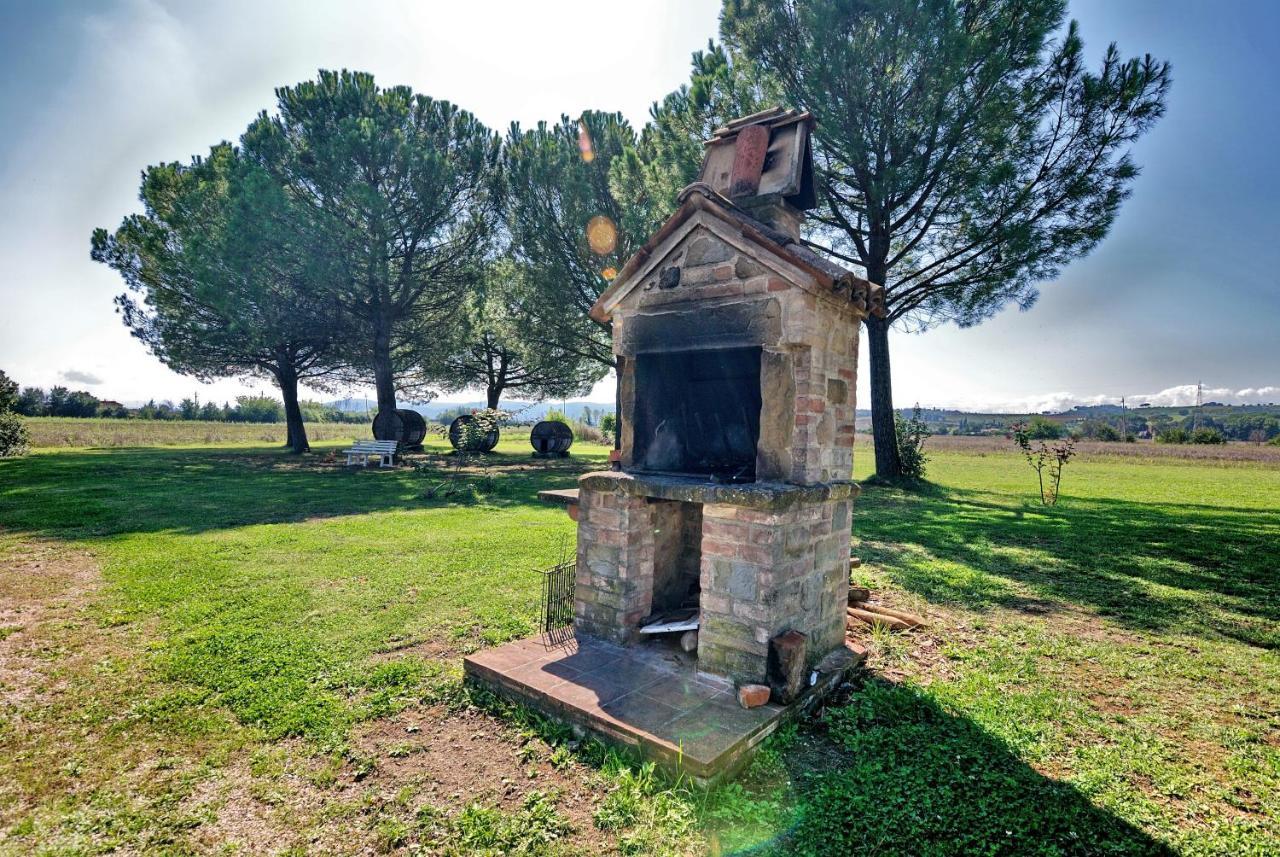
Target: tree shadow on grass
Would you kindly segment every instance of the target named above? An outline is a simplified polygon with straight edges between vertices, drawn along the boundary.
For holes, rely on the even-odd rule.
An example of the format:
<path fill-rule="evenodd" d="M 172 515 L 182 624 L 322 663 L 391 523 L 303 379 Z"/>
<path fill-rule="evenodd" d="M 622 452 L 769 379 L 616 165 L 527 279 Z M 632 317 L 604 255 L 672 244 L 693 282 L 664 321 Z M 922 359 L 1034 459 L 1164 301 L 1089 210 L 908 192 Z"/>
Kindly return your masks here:
<path fill-rule="evenodd" d="M 870 490 L 860 499 L 854 525 L 855 537 L 872 542 L 858 549 L 865 559 L 878 562 L 895 582 L 929 600 L 981 610 L 995 606 L 1022 609 L 1039 600 L 1033 612 L 1043 612 L 1053 600 L 1084 606 L 1134 629 L 1212 631 L 1262 648 L 1280 648 L 1280 529 L 1280 515 L 1268 510 L 1178 503 L 1141 503 L 1110 499 L 1072 499 L 1069 504 L 1047 508 L 1016 499 L 1001 504 L 992 494 L 927 486 L 913 492 L 890 489 Z"/>
<path fill-rule="evenodd" d="M 320 455 L 297 458 L 277 449 L 179 449 L 141 448 L 61 452 L 0 461 L 0 527 L 46 537 L 78 539 L 144 532 L 196 533 L 263 523 L 282 523 L 384 511 L 425 509 L 480 504 L 489 507 L 542 506 L 536 495 L 540 489 L 570 487 L 581 473 L 600 467 L 600 462 L 590 458 L 538 461 L 516 454 L 490 454 L 486 471 L 473 468 L 459 474 L 447 456 L 427 456 L 422 472 L 406 466 L 386 470 L 347 468 Z M 448 479 L 460 490 L 430 496 L 430 487 Z"/>
<path fill-rule="evenodd" d="M 767 789 L 785 775 L 796 806 L 789 829 L 739 853 L 768 855 L 887 854 L 934 855 L 986 854 L 1031 855 L 1166 855 L 1174 852 L 1136 826 L 1099 807 L 1073 786 L 1041 775 L 972 721 L 949 713 L 917 689 L 872 678 L 842 705 L 829 707 L 809 735 L 753 769 L 748 784 Z"/>

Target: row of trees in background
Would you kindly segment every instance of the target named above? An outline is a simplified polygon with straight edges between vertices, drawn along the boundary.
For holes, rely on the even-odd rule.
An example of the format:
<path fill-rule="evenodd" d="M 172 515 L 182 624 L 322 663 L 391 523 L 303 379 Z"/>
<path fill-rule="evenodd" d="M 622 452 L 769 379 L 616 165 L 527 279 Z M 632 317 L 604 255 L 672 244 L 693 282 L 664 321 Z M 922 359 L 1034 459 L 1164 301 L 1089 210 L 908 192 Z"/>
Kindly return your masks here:
<path fill-rule="evenodd" d="M 208 402 L 201 403 L 197 397 L 184 398 L 178 405 L 166 400 L 158 404 L 153 400 L 134 408 L 129 408 L 117 402 L 99 399 L 86 391 L 72 391 L 64 387 L 55 386 L 47 393 L 39 387 L 24 387 L 17 393 L 16 386 L 11 408 L 15 414 L 32 417 L 101 417 L 126 419 L 189 420 L 258 423 L 277 423 L 287 421 L 283 402 L 270 396 L 237 396 L 235 404 Z M 367 423 L 367 415 L 343 410 L 323 403 L 303 400 L 297 404 L 302 417 L 307 422 L 326 422 Z"/>
<path fill-rule="evenodd" d="M 1040 283 L 1104 238 L 1137 171 L 1126 150 L 1163 112 L 1170 69 L 1150 58 L 1126 60 L 1109 47 L 1097 72 L 1087 71 L 1075 25 L 1063 30 L 1066 0 L 793 0 L 773 4 L 727 0 L 721 20 L 721 43 L 694 54 L 691 81 L 652 106 L 651 121 L 637 133 L 618 113 L 592 111 L 498 136 L 465 111 L 401 87 L 379 88 L 368 73 L 322 71 L 316 80 L 277 90 L 277 114 L 261 113 L 235 145 L 221 143 L 205 158 L 147 168 L 140 191 L 145 211 L 93 236 L 93 257 L 120 271 L 130 290 L 117 301 L 126 323 L 168 366 L 196 377 L 266 374 L 280 386 L 294 450 L 306 449 L 297 386 L 372 382 L 380 411 L 395 408 L 397 391 L 481 387 L 493 407 L 507 391 L 554 398 L 582 392 L 613 366 L 609 329 L 589 319 L 587 311 L 623 263 L 673 210 L 677 192 L 698 176 L 703 140 L 727 120 L 776 102 L 809 109 L 817 119 L 814 155 L 820 207 L 805 236 L 808 243 L 886 287 L 888 318 L 868 320 L 877 473 L 889 479 L 902 475 L 894 431 L 888 339 L 889 326 L 920 330 L 947 321 L 975 325 L 1010 303 L 1030 307 Z"/>

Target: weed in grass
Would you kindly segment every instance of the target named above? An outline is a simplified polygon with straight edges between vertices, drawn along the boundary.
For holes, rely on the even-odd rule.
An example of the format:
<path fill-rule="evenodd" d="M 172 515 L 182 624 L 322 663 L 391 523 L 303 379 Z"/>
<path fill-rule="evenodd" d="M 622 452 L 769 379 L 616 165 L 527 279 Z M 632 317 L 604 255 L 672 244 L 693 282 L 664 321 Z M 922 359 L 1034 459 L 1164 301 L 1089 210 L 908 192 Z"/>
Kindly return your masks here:
<path fill-rule="evenodd" d="M 410 825 L 400 819 L 392 817 L 379 818 L 374 828 L 375 845 L 378 850 L 385 853 L 390 852 L 403 846 L 407 843 L 412 831 Z"/>
<path fill-rule="evenodd" d="M 652 762 L 636 766 L 633 761 L 612 753 L 606 759 L 602 772 L 610 789 L 594 813 L 594 821 L 599 828 L 618 834 L 619 846 L 624 853 L 639 854 L 660 851 L 664 841 L 677 840 L 693 832 L 695 797 L 690 790 L 679 785 L 671 786 L 658 775 Z"/>
<path fill-rule="evenodd" d="M 453 817 L 434 807 L 425 806 L 417 812 L 417 823 L 425 844 L 435 852 L 450 855 L 521 855 L 532 857 L 556 853 L 558 841 L 573 831 L 572 825 L 556 809 L 554 795 L 538 790 L 527 793 L 520 809 L 512 813 L 478 803 L 469 803 Z"/>

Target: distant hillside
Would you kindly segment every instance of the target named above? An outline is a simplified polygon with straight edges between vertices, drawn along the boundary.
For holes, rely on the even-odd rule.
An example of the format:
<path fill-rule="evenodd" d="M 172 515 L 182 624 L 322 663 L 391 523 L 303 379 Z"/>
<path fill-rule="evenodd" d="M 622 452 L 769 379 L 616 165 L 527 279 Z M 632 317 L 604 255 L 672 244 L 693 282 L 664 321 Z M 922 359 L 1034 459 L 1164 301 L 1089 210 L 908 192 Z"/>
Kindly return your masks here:
<path fill-rule="evenodd" d="M 1203 404 L 1198 415 L 1194 406 L 1155 407 L 1141 405 L 1124 409 L 1117 405 L 1076 406 L 1068 411 L 1042 414 L 973 412 L 949 409 L 921 408 L 921 418 L 937 434 L 964 434 L 969 435 L 1004 434 L 1012 423 L 1037 418 L 1061 424 L 1067 432 L 1089 434 L 1103 423 L 1119 430 L 1122 419 L 1129 433 L 1141 436 L 1153 435 L 1170 428 L 1192 429 L 1198 418 L 1200 426 L 1218 430 L 1229 439 L 1244 440 L 1262 436 L 1268 440 L 1280 434 L 1280 405 L 1233 405 L 1212 402 Z M 870 431 L 870 411 L 859 409 L 856 424 L 859 431 Z M 899 408 L 903 418 L 911 418 L 913 408 Z"/>

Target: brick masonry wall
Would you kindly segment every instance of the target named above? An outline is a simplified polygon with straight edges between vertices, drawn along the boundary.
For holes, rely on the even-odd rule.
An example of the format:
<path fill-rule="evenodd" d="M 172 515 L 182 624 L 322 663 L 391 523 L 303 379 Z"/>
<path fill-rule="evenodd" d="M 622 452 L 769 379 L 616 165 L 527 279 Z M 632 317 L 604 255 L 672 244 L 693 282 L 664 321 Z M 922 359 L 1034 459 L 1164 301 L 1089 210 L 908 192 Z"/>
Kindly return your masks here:
<path fill-rule="evenodd" d="M 667 329 L 680 327 L 689 312 L 703 323 L 692 327 L 690 341 L 668 343 L 667 348 L 699 348 L 698 336 L 724 336 L 711 328 L 715 313 L 729 309 L 760 322 L 743 328 L 739 344 L 761 345 L 766 355 L 762 358 L 762 390 L 761 439 L 757 466 L 760 479 L 810 484 L 851 478 L 859 322 L 854 310 L 840 298 L 822 299 L 706 230 L 695 230 L 673 249 L 651 275 L 614 310 L 614 346 L 626 360 L 621 385 L 623 429 L 621 441 L 623 467 L 632 465 L 634 402 L 635 398 L 633 349 L 652 345 L 636 343 L 634 331 L 642 317 L 660 315 Z M 660 271 L 670 267 L 680 268 L 679 283 L 671 289 L 660 286 Z M 718 340 L 707 348 L 726 344 Z"/>
<path fill-rule="evenodd" d="M 655 554 L 655 523 L 651 507 L 645 498 L 631 496 L 621 492 L 584 489 L 580 490 L 575 595 L 575 629 L 589 635 L 623 644 L 634 641 L 639 623 L 648 613 L 652 602 Z"/>
<path fill-rule="evenodd" d="M 793 296 L 798 308 L 792 317 L 803 332 L 807 345 L 796 359 L 795 373 L 796 383 L 795 427 L 792 443 L 794 450 L 804 450 L 803 458 L 796 454 L 790 482 L 805 484 L 851 478 L 856 408 L 856 385 L 859 325 L 833 306 L 819 303 L 810 294 L 799 292 Z"/>
<path fill-rule="evenodd" d="M 620 381 L 623 429 L 620 438 L 624 470 L 632 465 L 635 390 L 634 355 L 656 348 L 684 349 L 761 346 L 762 412 L 756 471 L 760 480 L 809 485 L 851 479 L 859 321 L 855 310 L 839 295 L 822 296 L 806 273 L 742 251 L 703 224 L 681 239 L 613 311 L 614 349 L 624 360 Z M 701 589 L 700 669 L 744 682 L 764 679 L 769 638 L 792 628 L 808 634 L 808 655 L 813 663 L 843 642 L 848 580 L 850 501 L 830 499 L 772 513 L 717 503 L 703 505 L 699 578 Z M 630 642 L 653 600 L 654 529 L 672 524 L 643 499 L 617 492 L 583 490 L 580 507 L 576 623 L 580 631 L 617 642 Z M 661 273 L 673 266 L 680 270 L 674 287 Z"/>
<path fill-rule="evenodd" d="M 782 512 L 762 512 L 729 505 L 708 505 L 703 508 L 701 623 L 699 638 L 699 668 L 746 683 L 763 680 L 769 639 L 792 628 L 808 634 L 808 654 L 812 664 L 843 643 L 848 585 L 850 502 L 845 500 L 806 505 Z"/>

